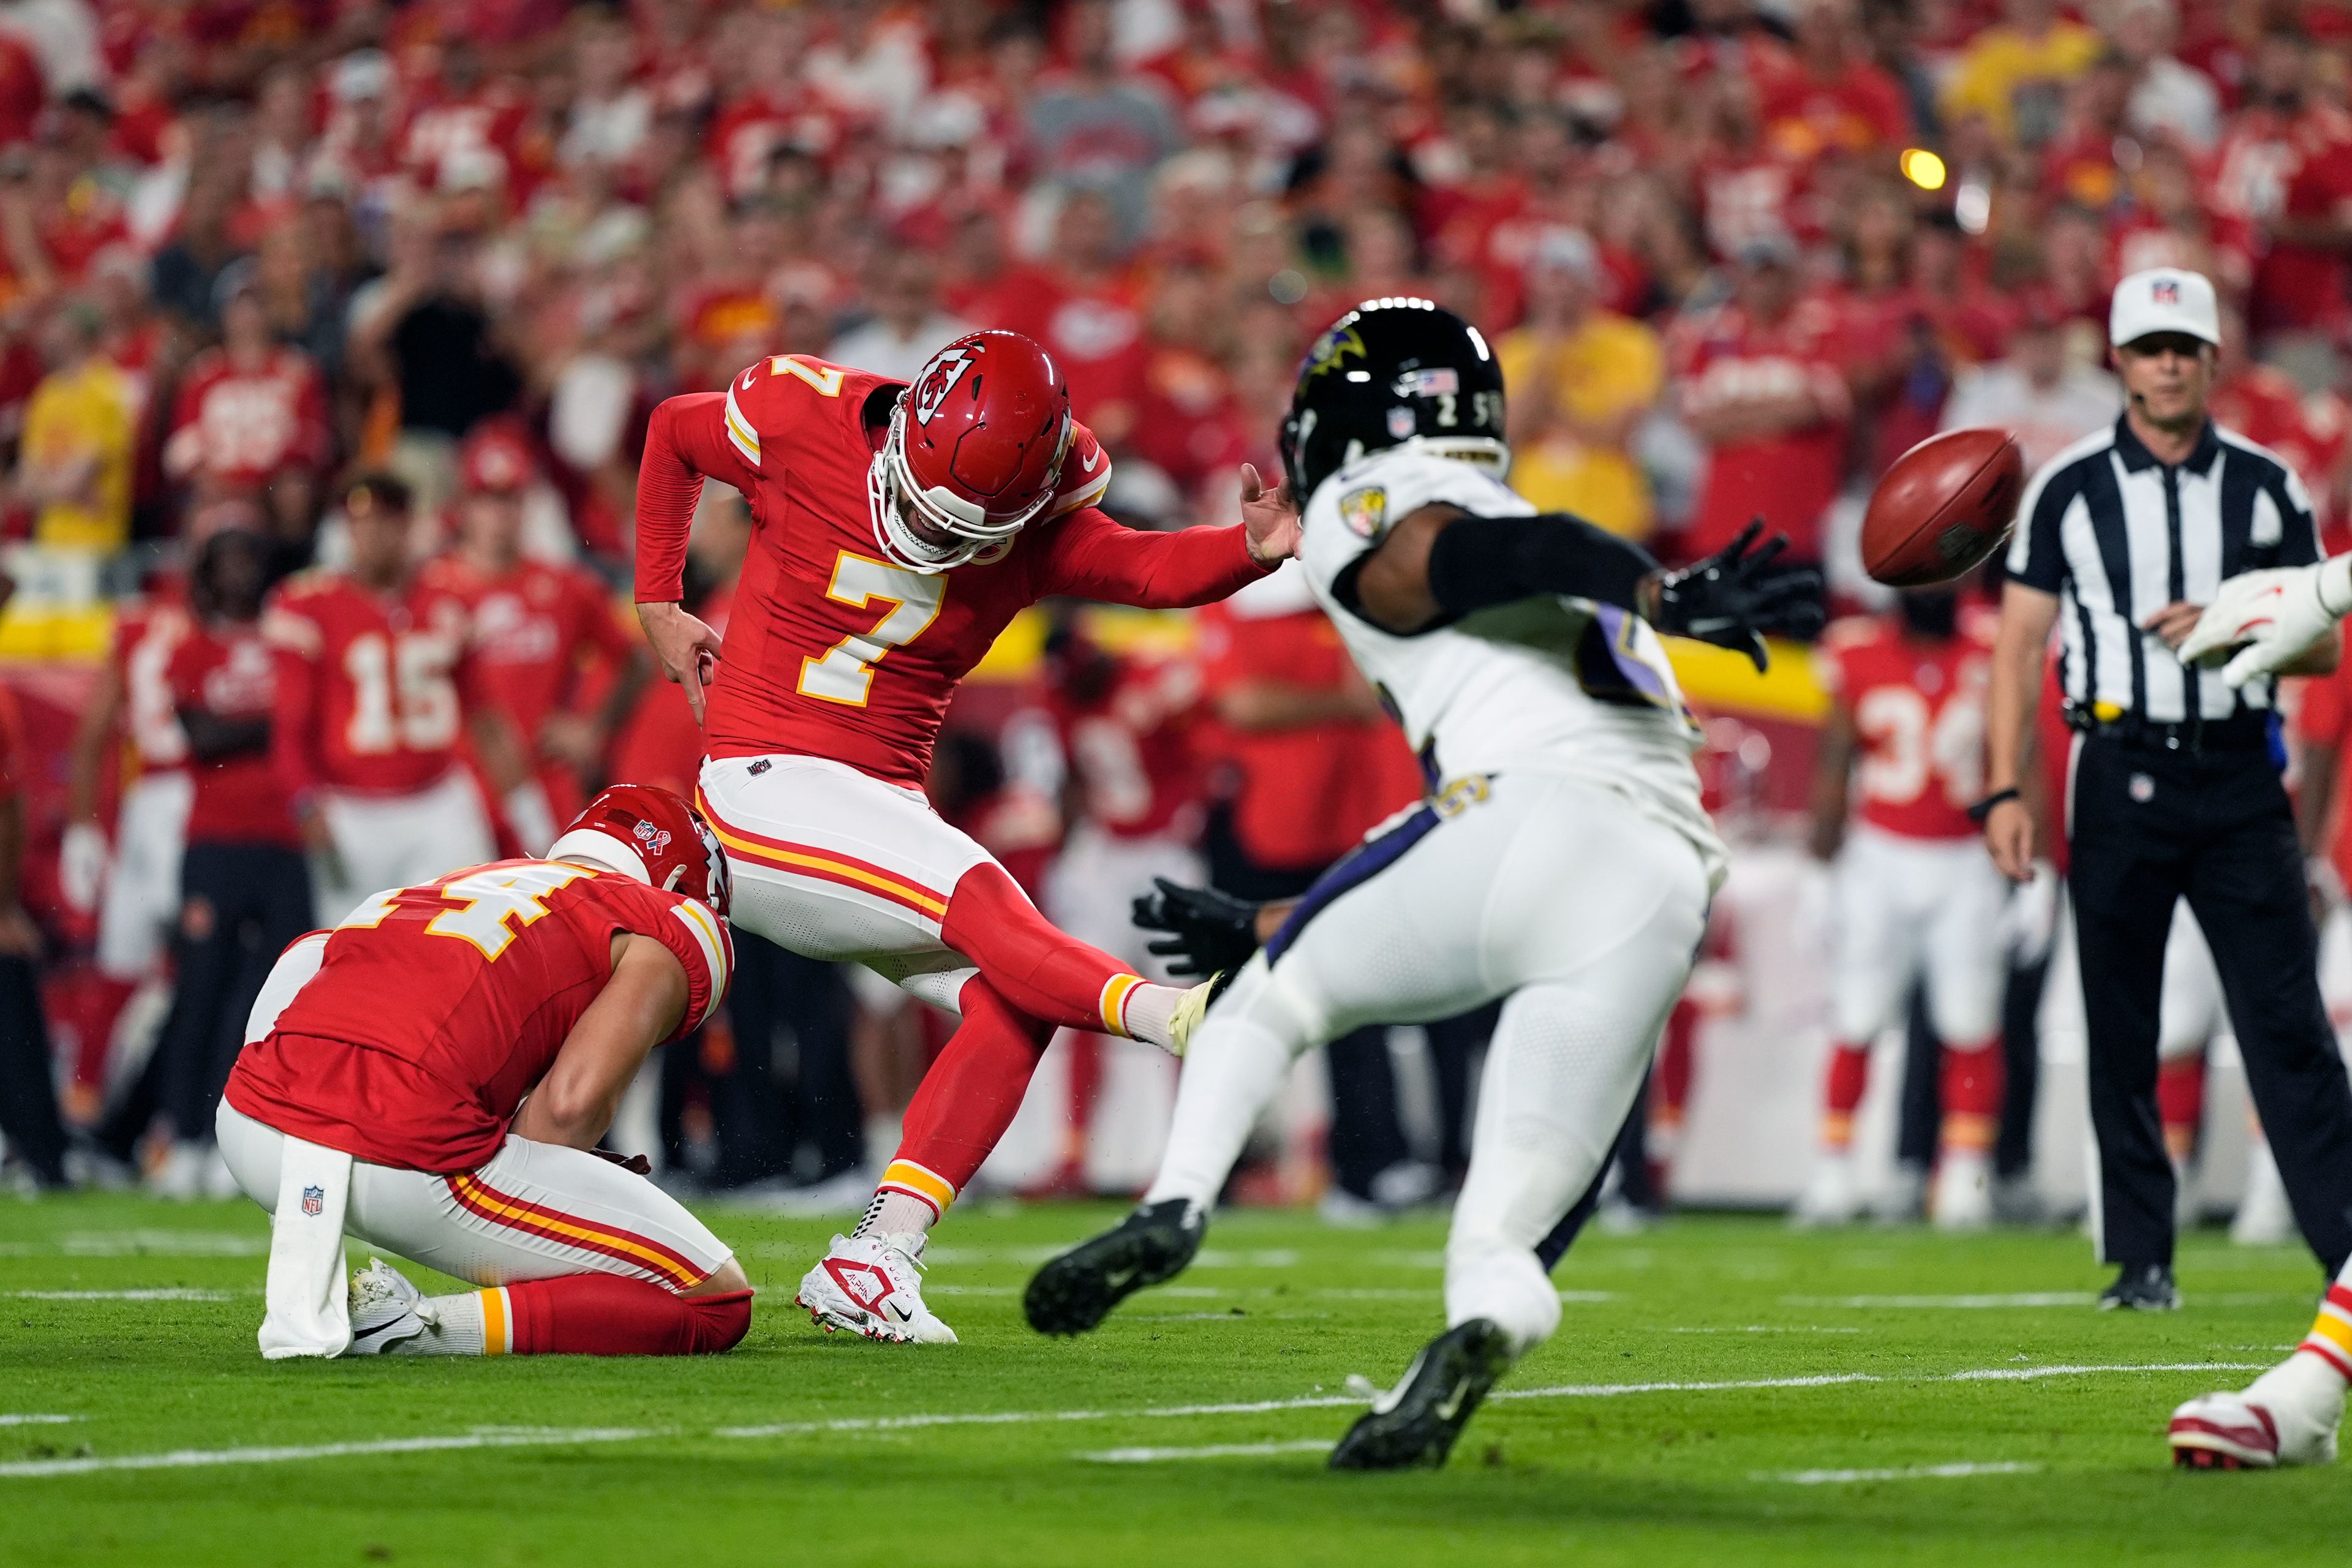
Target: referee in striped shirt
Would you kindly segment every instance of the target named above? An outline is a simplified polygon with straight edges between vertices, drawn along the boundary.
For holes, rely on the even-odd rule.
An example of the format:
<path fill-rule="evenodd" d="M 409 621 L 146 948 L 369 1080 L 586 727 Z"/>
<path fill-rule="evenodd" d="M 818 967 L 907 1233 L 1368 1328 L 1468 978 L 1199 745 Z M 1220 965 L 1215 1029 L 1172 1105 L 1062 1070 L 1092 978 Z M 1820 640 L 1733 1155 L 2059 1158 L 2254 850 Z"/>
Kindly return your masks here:
<path fill-rule="evenodd" d="M 2060 629 L 2065 714 L 2074 732 L 2064 816 L 2088 1037 L 2090 1105 L 2099 1162 L 2093 1225 L 2103 1260 L 2121 1267 L 2101 1306 L 2164 1310 L 2179 1304 L 2172 1277 L 2175 1185 L 2156 1105 L 2158 1023 L 2164 956 L 2176 900 L 2186 896 L 2213 952 L 2256 1104 L 2305 1237 L 2333 1275 L 2352 1253 L 2352 1092 L 2317 986 L 2315 941 L 2292 810 L 2282 782 L 2274 679 L 2257 679 L 2234 691 L 2217 670 L 2189 668 L 2176 653 L 2224 580 L 2249 571 L 2310 564 L 2320 558 L 2312 505 L 2295 474 L 2266 449 L 2214 425 L 2206 411 L 2220 337 L 2214 288 L 2200 274 L 2168 268 L 2136 273 L 2118 283 L 2110 310 L 2111 353 L 2128 400 L 2116 425 L 2059 453 L 2027 486 L 2011 549 L 1988 707 L 1989 795 L 1974 808 L 1997 865 L 2020 882 L 2031 876 L 2036 827 L 2019 793 L 2051 630 Z M 2284 673 L 2324 673 L 2335 667 L 2338 643 L 2323 637 Z"/>

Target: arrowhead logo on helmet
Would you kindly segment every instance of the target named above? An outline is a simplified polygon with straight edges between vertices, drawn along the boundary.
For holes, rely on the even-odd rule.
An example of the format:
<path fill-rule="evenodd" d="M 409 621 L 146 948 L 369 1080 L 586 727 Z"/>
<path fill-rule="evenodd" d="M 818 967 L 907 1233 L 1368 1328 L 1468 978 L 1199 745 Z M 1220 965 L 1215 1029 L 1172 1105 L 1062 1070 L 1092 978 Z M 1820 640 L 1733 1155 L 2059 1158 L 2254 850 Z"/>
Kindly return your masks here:
<path fill-rule="evenodd" d="M 961 346 L 950 346 L 937 356 L 926 366 L 911 392 L 915 419 L 919 425 L 928 426 L 938 413 L 948 396 L 973 362 L 973 354 Z"/>

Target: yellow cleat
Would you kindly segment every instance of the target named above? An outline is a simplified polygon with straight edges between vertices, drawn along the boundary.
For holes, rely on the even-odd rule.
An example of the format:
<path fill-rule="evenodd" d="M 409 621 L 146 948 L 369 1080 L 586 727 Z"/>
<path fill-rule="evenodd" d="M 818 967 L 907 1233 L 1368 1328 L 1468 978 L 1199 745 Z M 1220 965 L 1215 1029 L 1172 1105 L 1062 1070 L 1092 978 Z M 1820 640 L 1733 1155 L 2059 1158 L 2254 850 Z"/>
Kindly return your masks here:
<path fill-rule="evenodd" d="M 1171 1054 L 1180 1058 L 1185 1056 L 1192 1035 L 1202 1023 L 1210 1005 L 1221 990 L 1223 974 L 1222 971 L 1207 980 L 1186 990 L 1174 1005 L 1168 1025 Z"/>

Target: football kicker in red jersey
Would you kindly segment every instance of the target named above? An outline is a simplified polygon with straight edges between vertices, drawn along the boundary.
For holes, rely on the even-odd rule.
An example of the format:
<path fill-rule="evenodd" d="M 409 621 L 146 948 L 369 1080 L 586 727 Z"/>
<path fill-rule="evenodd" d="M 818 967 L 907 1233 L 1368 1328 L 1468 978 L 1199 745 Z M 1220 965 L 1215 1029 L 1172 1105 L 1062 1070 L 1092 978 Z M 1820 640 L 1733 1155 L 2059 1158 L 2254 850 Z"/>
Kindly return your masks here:
<path fill-rule="evenodd" d="M 905 1139 L 863 1224 L 803 1285 L 819 1321 L 894 1340 L 953 1337 L 921 1307 L 912 1255 L 1011 1121 L 1043 1047 L 1057 1026 L 1098 1029 L 1181 1047 L 1180 994 L 1053 928 L 984 848 L 935 816 L 919 792 L 944 711 L 958 684 L 1020 610 L 1050 595 L 1171 608 L 1222 599 L 1292 552 L 1297 521 L 1286 497 L 1244 470 L 1244 523 L 1158 534 L 1126 529 L 1094 506 L 1109 484 L 1110 462 L 1091 433 L 1070 418 L 1063 374 L 1043 349 L 1018 334 L 990 331 L 958 339 L 906 384 L 801 355 L 775 355 L 743 369 L 722 392 L 668 399 L 655 411 L 638 490 L 636 600 L 656 657 L 698 705 L 712 670 L 699 799 L 733 862 L 741 922 L 808 957 L 860 962 L 963 1020 L 907 1111 Z M 688 530 L 705 477 L 733 485 L 748 498 L 756 531 L 724 644 L 678 606 Z"/>

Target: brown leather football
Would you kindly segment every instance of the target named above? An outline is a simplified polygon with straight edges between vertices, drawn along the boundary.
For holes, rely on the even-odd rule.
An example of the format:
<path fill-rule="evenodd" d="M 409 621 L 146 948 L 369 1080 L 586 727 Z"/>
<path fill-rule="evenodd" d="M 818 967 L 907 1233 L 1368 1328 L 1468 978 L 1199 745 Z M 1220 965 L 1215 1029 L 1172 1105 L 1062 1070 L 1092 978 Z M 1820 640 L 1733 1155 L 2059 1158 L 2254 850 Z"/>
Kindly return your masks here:
<path fill-rule="evenodd" d="M 1877 583 L 1899 588 L 1926 586 L 1952 581 L 1970 571 L 2000 547 L 2011 531 L 2025 481 L 2022 450 L 2011 432 L 1993 428 L 1967 428 L 1942 433 L 1915 446 L 1890 467 L 1873 492 L 1863 524 L 1861 542 L 1864 569 Z"/>

